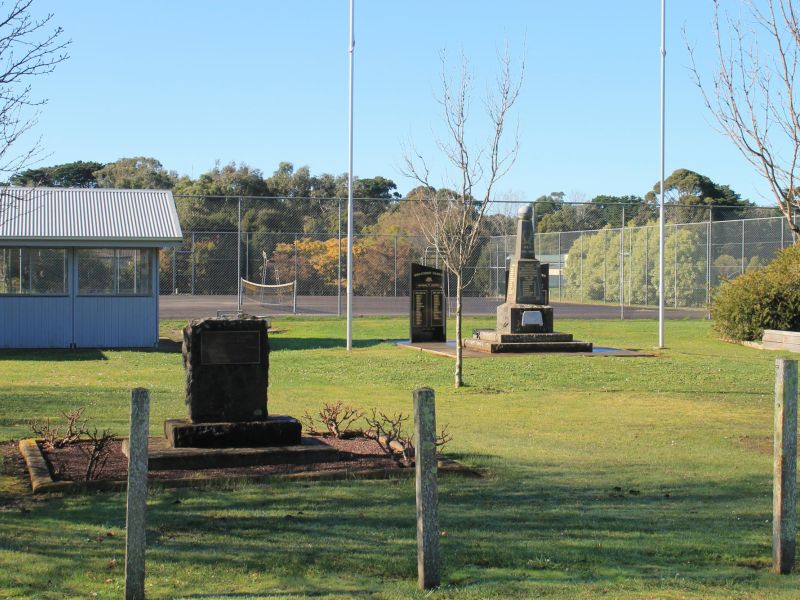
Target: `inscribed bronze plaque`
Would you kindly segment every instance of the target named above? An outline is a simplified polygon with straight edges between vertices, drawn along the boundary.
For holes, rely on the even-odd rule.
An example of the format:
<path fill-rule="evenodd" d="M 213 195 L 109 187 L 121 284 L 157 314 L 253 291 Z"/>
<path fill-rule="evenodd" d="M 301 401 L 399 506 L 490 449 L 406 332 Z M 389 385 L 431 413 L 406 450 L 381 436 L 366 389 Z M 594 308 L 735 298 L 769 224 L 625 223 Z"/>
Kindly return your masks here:
<path fill-rule="evenodd" d="M 204 331 L 201 335 L 201 365 L 260 364 L 260 331 Z"/>
<path fill-rule="evenodd" d="M 411 279 L 410 338 L 412 342 L 446 342 L 446 306 L 445 302 L 443 270 L 412 263 L 411 268 Z"/>

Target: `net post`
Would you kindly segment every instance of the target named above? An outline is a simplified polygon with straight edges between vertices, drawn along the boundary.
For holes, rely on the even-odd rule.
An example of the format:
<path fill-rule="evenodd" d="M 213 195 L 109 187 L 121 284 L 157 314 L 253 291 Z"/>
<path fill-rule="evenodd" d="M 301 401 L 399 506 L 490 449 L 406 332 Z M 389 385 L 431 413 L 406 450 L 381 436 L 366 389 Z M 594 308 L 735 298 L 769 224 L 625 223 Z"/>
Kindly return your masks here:
<path fill-rule="evenodd" d="M 295 279 L 293 283 L 293 314 L 296 314 L 296 310 L 297 306 L 296 302 L 297 300 L 297 279 Z"/>

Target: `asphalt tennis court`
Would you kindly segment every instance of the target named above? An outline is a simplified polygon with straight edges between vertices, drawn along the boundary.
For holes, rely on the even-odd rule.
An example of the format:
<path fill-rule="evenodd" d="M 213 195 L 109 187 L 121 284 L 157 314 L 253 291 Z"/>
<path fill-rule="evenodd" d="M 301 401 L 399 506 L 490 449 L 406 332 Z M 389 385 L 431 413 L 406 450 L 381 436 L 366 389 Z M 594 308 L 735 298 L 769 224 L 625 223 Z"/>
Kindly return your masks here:
<path fill-rule="evenodd" d="M 193 319 L 215 316 L 219 310 L 237 310 L 237 296 L 161 295 L 160 299 L 159 312 L 160 319 Z M 657 308 L 638 308 L 626 307 L 621 311 L 620 306 L 611 304 L 599 305 L 552 302 L 557 317 L 561 319 L 658 319 Z M 353 303 L 353 316 L 400 316 L 409 314 L 409 297 L 355 297 Z M 346 311 L 345 297 L 327 296 L 297 296 L 297 315 L 331 316 L 344 315 Z M 468 316 L 485 316 L 494 315 L 497 307 L 502 301 L 498 299 L 484 298 L 464 298 L 464 314 Z M 243 310 L 256 314 L 276 316 L 291 313 L 291 306 L 262 306 L 246 301 Z M 667 308 L 664 316 L 668 319 L 703 319 L 707 317 L 706 309 L 675 309 Z"/>

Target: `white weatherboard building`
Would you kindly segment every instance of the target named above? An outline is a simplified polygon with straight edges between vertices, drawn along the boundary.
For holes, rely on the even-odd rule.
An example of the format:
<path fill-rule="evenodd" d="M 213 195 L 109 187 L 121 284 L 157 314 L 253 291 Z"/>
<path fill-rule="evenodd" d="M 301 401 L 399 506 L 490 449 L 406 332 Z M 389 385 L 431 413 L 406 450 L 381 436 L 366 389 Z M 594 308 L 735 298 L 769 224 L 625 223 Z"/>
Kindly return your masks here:
<path fill-rule="evenodd" d="M 159 248 L 179 245 L 183 240 L 174 199 L 170 191 L 66 188 L 0 188 L 0 348 L 93 348 L 154 347 L 158 344 Z"/>

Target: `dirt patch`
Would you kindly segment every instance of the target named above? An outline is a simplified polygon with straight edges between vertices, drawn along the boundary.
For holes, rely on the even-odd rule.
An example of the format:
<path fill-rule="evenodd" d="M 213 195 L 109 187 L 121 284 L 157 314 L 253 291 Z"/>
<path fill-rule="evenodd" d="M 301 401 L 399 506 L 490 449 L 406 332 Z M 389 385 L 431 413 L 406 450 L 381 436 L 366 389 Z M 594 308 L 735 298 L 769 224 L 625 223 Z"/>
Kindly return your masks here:
<path fill-rule="evenodd" d="M 748 449 L 764 455 L 772 455 L 774 451 L 774 439 L 770 436 L 751 436 L 746 435 L 738 437 L 737 442 L 744 447 Z M 800 446 L 798 446 L 798 457 L 800 457 Z"/>
<path fill-rule="evenodd" d="M 333 438 L 316 438 L 338 451 L 334 458 L 325 461 L 305 464 L 278 464 L 206 469 L 188 469 L 150 470 L 149 477 L 155 479 L 171 479 L 219 478 L 254 475 L 284 474 L 306 472 L 323 472 L 337 470 L 346 470 L 354 473 L 376 469 L 404 469 L 397 462 L 386 456 L 374 440 L 358 438 L 340 440 Z M 84 481 L 88 462 L 86 442 L 80 442 L 56 449 L 45 449 L 43 452 L 55 481 Z M 123 481 L 127 479 L 127 457 L 123 454 L 120 441 L 114 441 L 111 447 L 111 451 L 99 479 L 111 481 Z"/>

